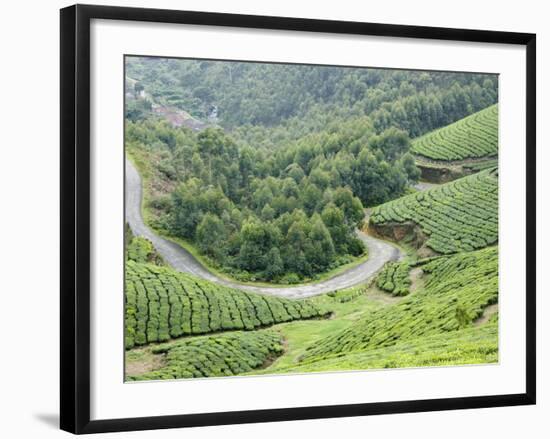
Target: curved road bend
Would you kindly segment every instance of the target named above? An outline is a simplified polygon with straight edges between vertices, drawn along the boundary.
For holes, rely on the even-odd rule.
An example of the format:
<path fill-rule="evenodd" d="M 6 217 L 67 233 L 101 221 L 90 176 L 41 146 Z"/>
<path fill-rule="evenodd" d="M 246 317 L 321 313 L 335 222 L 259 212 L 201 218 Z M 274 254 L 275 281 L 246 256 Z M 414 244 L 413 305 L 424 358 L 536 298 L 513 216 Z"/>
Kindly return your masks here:
<path fill-rule="evenodd" d="M 136 169 L 130 161 L 126 159 L 125 209 L 126 220 L 135 235 L 149 239 L 165 261 L 178 271 L 192 274 L 213 282 L 246 291 L 291 298 L 304 298 L 354 286 L 367 281 L 388 261 L 397 260 L 402 257 L 402 252 L 392 245 L 358 231 L 358 236 L 367 246 L 369 253 L 368 260 L 350 269 L 324 281 L 307 285 L 282 287 L 271 287 L 244 285 L 221 278 L 210 272 L 184 248 L 175 243 L 157 235 L 145 225 L 141 213 L 142 188 L 140 177 Z"/>

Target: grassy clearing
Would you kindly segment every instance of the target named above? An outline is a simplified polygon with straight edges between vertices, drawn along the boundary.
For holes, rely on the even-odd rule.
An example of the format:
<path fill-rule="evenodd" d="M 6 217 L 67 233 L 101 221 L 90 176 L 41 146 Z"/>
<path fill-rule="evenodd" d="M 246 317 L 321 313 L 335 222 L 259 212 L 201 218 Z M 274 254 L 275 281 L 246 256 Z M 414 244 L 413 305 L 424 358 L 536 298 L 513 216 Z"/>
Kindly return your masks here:
<path fill-rule="evenodd" d="M 291 367 L 297 363 L 309 347 L 325 339 L 331 335 L 349 328 L 362 316 L 366 313 L 374 312 L 388 306 L 382 302 L 374 300 L 368 296 L 368 290 L 362 286 L 349 290 L 344 290 L 333 296 L 326 295 L 318 296 L 312 299 L 319 308 L 332 310 L 332 317 L 327 320 L 318 320 L 288 323 L 276 325 L 272 328 L 281 333 L 285 341 L 285 354 L 277 359 L 266 371 L 276 370 L 280 368 Z M 349 296 L 353 297 L 348 300 Z"/>

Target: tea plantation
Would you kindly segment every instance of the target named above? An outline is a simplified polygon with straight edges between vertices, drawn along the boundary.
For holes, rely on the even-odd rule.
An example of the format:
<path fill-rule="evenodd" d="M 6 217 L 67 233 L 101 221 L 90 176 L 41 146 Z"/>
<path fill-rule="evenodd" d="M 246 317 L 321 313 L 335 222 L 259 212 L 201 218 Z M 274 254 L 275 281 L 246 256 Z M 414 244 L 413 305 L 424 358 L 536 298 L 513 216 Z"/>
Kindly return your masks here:
<path fill-rule="evenodd" d="M 291 300 L 249 293 L 219 285 L 163 267 L 127 261 L 126 265 L 125 326 L 125 344 L 127 349 L 153 342 L 163 342 L 186 335 L 196 335 L 228 330 L 250 330 L 288 321 L 321 317 L 328 312 L 323 311 L 308 300 Z"/>
<path fill-rule="evenodd" d="M 396 304 L 379 309 L 369 313 L 345 329 L 310 346 L 302 357 L 302 361 L 318 361 L 337 355 L 341 356 L 352 352 L 383 348 L 405 341 L 445 333 L 452 333 L 471 326 L 474 321 L 482 315 L 484 308 L 498 301 L 498 247 L 490 247 L 486 249 L 431 259 L 421 269 L 427 274 L 424 288 L 405 298 Z"/>
<path fill-rule="evenodd" d="M 399 341 L 394 345 L 386 347 L 356 351 L 344 354 L 328 355 L 323 358 L 306 361 L 287 367 L 269 369 L 259 373 L 294 373 L 373 369 L 438 366 L 448 366 L 493 363 L 498 361 L 498 319 L 496 315 L 488 323 L 478 327 L 471 327 L 459 330 Z"/>
<path fill-rule="evenodd" d="M 409 276 L 410 264 L 406 262 L 388 262 L 383 268 L 379 274 L 376 283 L 379 288 L 396 296 L 404 296 L 410 293 L 411 280 Z"/>
<path fill-rule="evenodd" d="M 378 302 L 371 289 L 363 287 L 340 291 L 316 297 L 305 303 L 316 309 L 332 309 L 332 319 L 292 320 L 274 324 L 271 328 L 248 331 L 237 330 L 211 334 L 188 336 L 127 351 L 131 358 L 154 359 L 155 367 L 128 374 L 128 380 L 150 380 L 325 371 L 335 370 L 435 366 L 498 362 L 498 314 L 485 313 L 498 299 L 498 247 L 494 246 L 480 250 L 430 258 L 411 263 L 405 261 L 389 265 L 379 275 L 377 282 L 398 271 L 403 279 L 414 268 L 420 268 L 423 274 L 421 284 L 406 296 Z M 134 264 L 134 269 L 145 269 L 151 273 L 175 274 L 169 270 L 149 265 Z M 236 294 L 230 290 L 225 294 Z"/>
<path fill-rule="evenodd" d="M 497 104 L 466 117 L 454 123 L 426 134 L 412 141 L 411 151 L 415 154 L 429 159 L 449 161 L 454 160 L 460 160 L 496 156 L 498 152 L 498 107 Z"/>
<path fill-rule="evenodd" d="M 474 163 L 467 163 L 463 165 L 463 168 L 471 173 L 473 173 L 481 171 L 487 169 L 498 167 L 498 159 L 491 159 L 485 161 Z"/>
<path fill-rule="evenodd" d="M 252 371 L 283 352 L 281 335 L 276 332 L 268 330 L 261 330 L 252 332 L 233 332 L 208 336 L 185 338 L 174 343 L 153 347 L 152 353 L 158 355 L 165 355 L 162 367 L 154 371 L 135 376 L 128 376 L 128 380 L 153 380 L 226 376 L 237 375 Z"/>
<path fill-rule="evenodd" d="M 449 254 L 461 251 L 470 251 L 495 244 L 498 240 L 498 171 L 492 168 L 422 192 L 415 193 L 378 206 L 373 209 L 369 222 L 369 228 L 379 233 L 388 225 L 391 229 L 392 224 L 407 223 L 417 224 L 428 238 L 425 244 L 438 253 Z"/>
<path fill-rule="evenodd" d="M 141 263 L 151 263 L 157 265 L 164 265 L 162 258 L 155 249 L 151 241 L 141 236 L 132 236 L 128 241 L 126 248 L 126 258 L 129 260 Z"/>

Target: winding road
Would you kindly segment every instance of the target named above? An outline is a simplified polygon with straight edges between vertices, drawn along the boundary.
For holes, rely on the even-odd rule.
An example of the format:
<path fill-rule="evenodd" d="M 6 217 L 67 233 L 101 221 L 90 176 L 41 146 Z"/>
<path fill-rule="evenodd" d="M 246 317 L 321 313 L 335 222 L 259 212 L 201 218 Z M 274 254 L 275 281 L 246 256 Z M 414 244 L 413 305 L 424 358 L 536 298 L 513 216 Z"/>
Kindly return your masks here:
<path fill-rule="evenodd" d="M 291 298 L 304 298 L 358 285 L 367 281 L 388 261 L 400 259 L 404 254 L 396 247 L 391 245 L 386 242 L 367 235 L 361 231 L 357 231 L 357 235 L 367 246 L 369 253 L 368 259 L 364 262 L 341 273 L 327 280 L 305 285 L 276 287 L 245 285 L 222 278 L 212 273 L 197 260 L 194 256 L 181 246 L 156 234 L 144 223 L 141 212 L 142 192 L 141 179 L 136 169 L 130 161 L 126 158 L 125 191 L 125 210 L 126 220 L 135 235 L 149 239 L 165 261 L 178 271 L 192 274 L 213 282 L 246 291 Z"/>

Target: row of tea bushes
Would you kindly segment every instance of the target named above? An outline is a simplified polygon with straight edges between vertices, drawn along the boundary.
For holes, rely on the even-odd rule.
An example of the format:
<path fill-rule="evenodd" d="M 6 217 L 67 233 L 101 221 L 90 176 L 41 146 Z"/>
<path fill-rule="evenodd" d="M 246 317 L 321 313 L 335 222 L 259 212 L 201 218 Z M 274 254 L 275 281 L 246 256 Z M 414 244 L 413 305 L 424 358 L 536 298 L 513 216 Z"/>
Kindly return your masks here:
<path fill-rule="evenodd" d="M 229 330 L 250 330 L 288 321 L 323 317 L 327 312 L 314 305 L 311 300 L 293 300 L 245 292 L 206 281 L 168 268 L 128 261 L 126 265 L 125 300 L 125 343 L 128 348 L 154 342 L 161 342 L 187 335 L 196 335 Z"/>
<path fill-rule="evenodd" d="M 131 381 L 213 377 L 239 375 L 252 371 L 265 365 L 283 353 L 281 334 L 267 329 L 258 331 L 246 332 L 241 331 L 207 336 L 185 338 L 171 343 L 154 347 L 151 352 L 158 355 L 164 355 L 162 368 L 140 375 L 126 377 Z"/>
<path fill-rule="evenodd" d="M 498 362 L 498 319 L 498 313 L 485 324 L 479 327 L 470 327 L 451 332 L 447 332 L 398 341 L 393 345 L 385 347 L 355 351 L 311 359 L 289 367 L 270 369 L 268 373 L 299 373 L 394 368 L 417 367 L 450 366 L 493 363 Z"/>
<path fill-rule="evenodd" d="M 496 156 L 498 152 L 498 107 L 497 104 L 466 117 L 452 124 L 426 134 L 412 141 L 411 149 L 413 153 L 433 160 L 456 161 L 475 158 Z"/>
<path fill-rule="evenodd" d="M 471 326 L 474 321 L 481 316 L 486 307 L 498 301 L 498 247 L 490 247 L 482 250 L 435 258 L 421 266 L 426 278 L 423 287 L 398 303 L 379 309 L 367 314 L 347 328 L 320 341 L 308 349 L 302 358 L 306 360 L 317 360 L 336 355 L 341 355 L 352 352 L 391 346 L 401 341 L 436 334 L 452 332 Z"/>
<path fill-rule="evenodd" d="M 443 254 L 448 254 L 461 251 L 470 251 L 495 244 L 498 239 L 498 173 L 497 169 L 491 169 L 421 192 L 415 193 L 381 205 L 374 208 L 368 224 L 375 230 L 388 224 L 412 222 L 420 226 L 424 234 L 428 236 L 426 245 L 437 252 Z"/>

